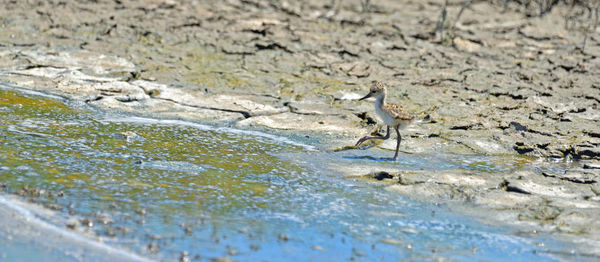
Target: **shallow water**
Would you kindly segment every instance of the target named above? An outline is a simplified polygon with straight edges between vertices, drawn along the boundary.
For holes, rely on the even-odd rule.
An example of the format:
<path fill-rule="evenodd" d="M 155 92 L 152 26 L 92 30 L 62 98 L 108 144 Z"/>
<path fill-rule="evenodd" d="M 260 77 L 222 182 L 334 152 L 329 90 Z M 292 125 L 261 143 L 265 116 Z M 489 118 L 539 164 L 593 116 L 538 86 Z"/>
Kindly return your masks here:
<path fill-rule="evenodd" d="M 148 119 L 96 112 L 92 109 L 57 99 L 0 88 L 0 183 L 7 183 L 7 191 L 18 194 L 56 209 L 65 221 L 71 215 L 79 218 L 80 223 L 72 227 L 75 232 L 91 232 L 104 238 L 109 245 L 125 248 L 154 259 L 177 260 L 184 250 L 193 261 L 227 256 L 239 260 L 343 260 L 386 261 L 446 258 L 460 260 L 516 260 L 556 260 L 535 245 L 543 242 L 546 248 L 561 245 L 549 239 L 525 239 L 509 234 L 511 229 L 483 225 L 465 217 L 450 214 L 442 207 L 409 201 L 376 185 L 348 179 L 307 162 L 345 161 L 350 164 L 359 164 L 363 161 L 379 161 L 384 159 L 368 157 L 364 150 L 340 154 L 314 152 L 312 147 L 285 138 L 262 133 L 226 128 L 218 128 L 181 121 Z M 403 154 L 399 162 L 405 169 L 464 169 L 482 172 L 500 172 L 520 163 L 519 159 L 506 160 L 483 157 L 439 155 L 417 157 Z M 14 243 L 6 248 L 10 260 L 39 259 L 19 251 L 21 243 Z"/>

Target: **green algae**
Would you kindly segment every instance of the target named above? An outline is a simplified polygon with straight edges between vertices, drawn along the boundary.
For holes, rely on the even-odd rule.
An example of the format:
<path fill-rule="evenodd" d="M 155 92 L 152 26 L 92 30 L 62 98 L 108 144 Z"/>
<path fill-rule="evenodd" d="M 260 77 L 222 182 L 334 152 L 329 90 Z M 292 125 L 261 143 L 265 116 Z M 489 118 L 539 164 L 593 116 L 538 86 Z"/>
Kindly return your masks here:
<path fill-rule="evenodd" d="M 177 213 L 224 215 L 229 211 L 243 206 L 260 207 L 267 204 L 266 193 L 270 186 L 263 181 L 264 177 L 271 179 L 283 178 L 302 172 L 300 167 L 280 160 L 276 153 L 298 151 L 299 147 L 267 142 L 263 139 L 184 126 L 170 126 L 158 124 L 145 124 L 99 119 L 96 113 L 83 108 L 71 108 L 61 102 L 45 98 L 29 97 L 10 90 L 0 90 L 0 141 L 0 182 L 7 182 L 10 188 L 36 187 L 56 192 L 64 191 L 74 199 L 84 201 L 91 196 L 94 200 L 91 208 L 105 208 L 111 204 L 122 210 L 142 208 L 159 211 L 166 215 Z M 42 201 L 51 202 L 50 198 Z"/>
<path fill-rule="evenodd" d="M 272 252 L 287 253 L 286 248 L 305 249 L 297 252 L 316 252 L 310 247 L 318 245 L 328 254 L 340 254 L 339 250 L 354 252 L 355 246 L 361 246 L 369 260 L 387 253 L 391 257 L 401 256 L 393 248 L 371 244 L 388 238 L 419 243 L 389 224 L 389 217 L 372 214 L 407 213 L 406 218 L 417 216 L 416 221 L 398 222 L 413 231 L 412 224 L 425 233 L 413 235 L 430 240 L 427 230 L 433 224 L 419 216 L 430 212 L 421 205 L 416 206 L 385 190 L 374 190 L 347 180 L 331 180 L 295 163 L 304 163 L 285 159 L 305 155 L 300 147 L 245 132 L 181 124 L 105 114 L 50 99 L 25 95 L 12 91 L 0 90 L 0 185 L 7 184 L 8 190 L 57 210 L 77 214 L 78 220 L 65 226 L 70 230 L 91 231 L 113 243 L 125 243 L 141 254 L 162 255 L 170 259 L 189 251 L 207 257 L 217 257 L 234 248 L 240 251 L 241 259 L 272 256 Z M 454 222 L 447 224 L 436 222 L 435 227 L 443 226 L 442 242 L 462 243 L 466 232 L 473 231 Z M 502 172 L 502 162 L 487 164 L 469 157 L 451 163 L 445 168 L 474 169 Z M 468 197 L 465 188 L 441 184 L 450 199 Z M 415 170 L 421 165 L 443 167 L 444 163 L 426 160 L 413 163 Z M 391 184 L 420 183 L 400 178 L 383 180 Z M 476 234 L 465 239 L 479 243 L 482 235 Z M 449 235 L 463 238 L 446 240 Z"/>

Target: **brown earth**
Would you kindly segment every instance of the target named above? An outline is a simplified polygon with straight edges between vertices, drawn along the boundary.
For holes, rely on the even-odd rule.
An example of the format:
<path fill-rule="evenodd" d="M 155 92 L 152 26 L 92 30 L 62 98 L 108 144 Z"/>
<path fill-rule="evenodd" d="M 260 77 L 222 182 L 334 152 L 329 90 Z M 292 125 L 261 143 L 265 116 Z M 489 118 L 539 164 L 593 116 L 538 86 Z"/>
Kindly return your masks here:
<path fill-rule="evenodd" d="M 565 172 L 551 173 L 516 171 L 492 179 L 481 174 L 414 172 L 376 167 L 344 168 L 345 172 L 356 175 L 385 169 L 393 183 L 387 188 L 416 198 L 447 202 L 456 199 L 479 208 L 464 210 L 501 223 L 530 223 L 530 228 L 567 236 L 574 242 L 600 250 L 600 225 L 596 218 L 600 216 L 600 82 L 600 30 L 593 25 L 593 15 L 581 5 L 569 6 L 560 2 L 541 16 L 538 9 L 509 2 L 506 7 L 489 1 L 475 1 L 455 20 L 463 1 L 450 1 L 442 38 L 438 25 L 444 1 L 271 1 L 249 0 L 209 1 L 33 1 L 1 1 L 0 20 L 0 79 L 13 85 L 58 94 L 99 107 L 161 117 L 176 118 L 312 137 L 324 150 L 350 145 L 374 128 L 375 116 L 370 102 L 356 102 L 374 79 L 387 83 L 391 101 L 400 104 L 420 118 L 428 117 L 431 121 L 404 131 L 403 150 L 422 153 L 441 151 L 450 153 L 507 156 L 523 155 L 574 161 Z M 380 148 L 395 148 L 392 141 L 381 144 Z M 599 251 L 588 251 L 584 254 L 600 256 Z M 482 208 L 496 215 L 481 215 Z M 598 7 L 598 2 L 588 1 L 589 6 Z"/>

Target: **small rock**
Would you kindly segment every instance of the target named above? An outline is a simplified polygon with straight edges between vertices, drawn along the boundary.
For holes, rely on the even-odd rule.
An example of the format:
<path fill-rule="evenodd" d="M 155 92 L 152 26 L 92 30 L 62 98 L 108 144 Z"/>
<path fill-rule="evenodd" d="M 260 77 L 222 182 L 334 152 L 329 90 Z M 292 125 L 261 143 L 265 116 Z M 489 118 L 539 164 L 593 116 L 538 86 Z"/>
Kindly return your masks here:
<path fill-rule="evenodd" d="M 381 171 L 371 174 L 371 176 L 375 179 L 380 180 L 380 181 L 384 179 L 392 179 L 393 177 L 394 176 L 385 171 Z"/>
<path fill-rule="evenodd" d="M 66 225 L 68 229 L 74 230 L 76 229 L 79 223 L 79 221 L 77 219 L 73 218 L 69 218 L 67 221 Z"/>
<path fill-rule="evenodd" d="M 505 179 L 498 185 L 498 188 L 503 190 L 507 192 L 511 192 L 525 194 L 531 194 L 531 193 L 518 187 L 510 185 L 510 182 Z"/>
<path fill-rule="evenodd" d="M 520 154 L 526 154 L 534 151 L 535 149 L 527 145 L 526 145 L 522 142 L 516 142 L 514 146 L 513 145 L 513 149 L 519 153 Z"/>
<path fill-rule="evenodd" d="M 313 245 L 312 248 L 314 250 L 320 251 L 325 249 L 321 246 L 319 245 L 318 245 Z"/>
<path fill-rule="evenodd" d="M 527 127 L 517 122 L 512 121 L 512 122 L 509 123 L 509 128 L 513 128 L 517 131 L 527 131 Z"/>
<path fill-rule="evenodd" d="M 93 227 L 94 225 L 93 221 L 92 220 L 88 218 L 85 218 L 81 220 L 81 224 L 88 227 Z"/>
<path fill-rule="evenodd" d="M 232 256 L 235 256 L 239 253 L 238 252 L 235 248 L 229 247 L 228 248 L 228 254 Z"/>
<path fill-rule="evenodd" d="M 189 255 L 187 251 L 182 251 L 184 252 L 181 252 L 179 259 L 180 262 L 187 262 L 191 261 Z"/>
<path fill-rule="evenodd" d="M 279 239 L 283 241 L 287 241 L 289 240 L 289 236 L 285 235 L 287 234 L 280 233 L 278 236 Z"/>
<path fill-rule="evenodd" d="M 159 249 L 160 251 L 160 246 L 156 243 L 152 243 L 148 244 L 147 248 L 149 252 L 154 253 L 158 253 Z"/>
<path fill-rule="evenodd" d="M 189 236 L 192 235 L 193 231 L 192 226 L 190 225 L 184 225 L 182 226 L 185 234 Z"/>

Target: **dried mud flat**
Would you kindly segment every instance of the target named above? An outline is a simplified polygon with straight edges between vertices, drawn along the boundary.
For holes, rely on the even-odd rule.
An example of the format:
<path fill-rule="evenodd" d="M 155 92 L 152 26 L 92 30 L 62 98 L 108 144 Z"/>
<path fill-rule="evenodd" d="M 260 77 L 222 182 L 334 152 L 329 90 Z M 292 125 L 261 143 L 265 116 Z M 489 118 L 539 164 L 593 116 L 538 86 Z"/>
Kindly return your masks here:
<path fill-rule="evenodd" d="M 401 104 L 416 116 L 432 120 L 404 131 L 403 150 L 420 153 L 440 151 L 454 154 L 521 155 L 569 162 L 567 171 L 554 172 L 516 171 L 496 177 L 464 172 L 409 172 L 372 166 L 341 168 L 348 175 L 373 176 L 389 184 L 387 188 L 416 198 L 450 204 L 493 223 L 523 225 L 526 232 L 550 232 L 580 245 L 579 256 L 600 256 L 600 140 L 600 82 L 600 37 L 586 8 L 557 4 L 544 15 L 510 1 L 506 7 L 490 2 L 475 2 L 467 7 L 459 20 L 455 20 L 463 1 L 449 1 L 447 25 L 442 42 L 437 26 L 444 1 L 235 1 L 2 1 L 3 8 L 0 12 L 0 80 L 15 86 L 53 93 L 101 108 L 164 118 L 174 118 L 254 129 L 309 137 L 325 150 L 351 145 L 360 136 L 374 129 L 375 116 L 370 103 L 357 101 L 373 79 L 388 83 L 391 101 Z M 380 144 L 381 148 L 394 148 L 393 141 Z"/>

